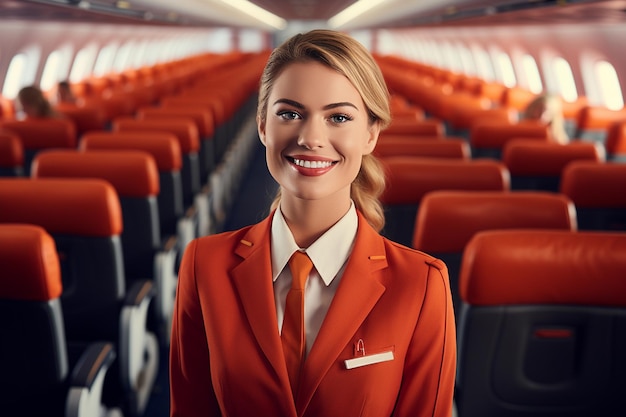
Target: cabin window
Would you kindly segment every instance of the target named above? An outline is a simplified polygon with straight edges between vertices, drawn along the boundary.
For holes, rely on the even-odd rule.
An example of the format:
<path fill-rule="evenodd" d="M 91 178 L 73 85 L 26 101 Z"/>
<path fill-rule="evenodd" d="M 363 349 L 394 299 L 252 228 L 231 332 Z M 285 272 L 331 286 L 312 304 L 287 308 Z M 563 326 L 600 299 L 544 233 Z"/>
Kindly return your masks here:
<path fill-rule="evenodd" d="M 93 44 L 80 50 L 77 54 L 71 69 L 69 79 L 73 82 L 78 82 L 88 77 L 91 73 L 92 68 L 97 54 L 97 46 Z"/>
<path fill-rule="evenodd" d="M 135 50 L 133 54 L 129 58 L 129 62 L 130 66 L 135 68 L 139 68 L 143 66 L 147 66 L 151 65 L 147 63 L 146 54 L 148 50 L 148 41 L 143 41 L 135 46 Z"/>
<path fill-rule="evenodd" d="M 578 95 L 572 70 L 570 64 L 564 59 L 560 57 L 557 57 L 552 60 L 552 69 L 559 95 L 565 100 L 569 102 L 577 101 Z"/>
<path fill-rule="evenodd" d="M 8 99 L 14 99 L 22 86 L 22 75 L 26 66 L 26 55 L 22 53 L 15 56 L 10 62 L 3 86 L 2 95 Z"/>
<path fill-rule="evenodd" d="M 488 81 L 496 81 L 495 72 L 491 61 L 487 52 L 478 46 L 477 45 L 472 47 L 472 50 L 477 69 L 477 75 L 484 79 Z"/>
<path fill-rule="evenodd" d="M 600 93 L 604 106 L 612 110 L 621 110 L 624 106 L 624 102 L 617 74 L 613 66 L 608 61 L 600 61 L 595 64 L 595 74 L 599 84 Z"/>
<path fill-rule="evenodd" d="M 2 95 L 8 99 L 14 99 L 22 87 L 29 85 L 34 85 L 41 56 L 41 49 L 33 46 L 24 50 L 12 58 L 7 71 L 3 85 Z"/>
<path fill-rule="evenodd" d="M 462 65 L 458 58 L 459 56 L 457 51 L 449 42 L 444 42 L 442 46 L 444 67 L 455 72 L 462 72 Z"/>
<path fill-rule="evenodd" d="M 64 74 L 60 74 L 61 55 L 60 51 L 53 51 L 49 56 L 44 67 L 40 84 L 41 90 L 46 91 L 52 89 L 58 81 L 59 81 L 63 78 Z"/>
<path fill-rule="evenodd" d="M 523 56 L 521 61 L 524 74 L 526 81 L 526 87 L 531 91 L 536 94 L 542 93 L 543 87 L 541 77 L 538 68 L 537 64 L 533 56 L 527 54 Z"/>
<path fill-rule="evenodd" d="M 500 51 L 495 53 L 495 63 L 496 71 L 499 76 L 500 81 L 506 86 L 510 88 L 516 86 L 516 78 L 513 66 L 510 57 L 505 53 Z"/>
<path fill-rule="evenodd" d="M 457 44 L 457 49 L 459 52 L 461 61 L 462 69 L 464 73 L 471 76 L 476 75 L 476 66 L 471 52 L 466 46 L 461 44 Z"/>
<path fill-rule="evenodd" d="M 93 74 L 96 76 L 102 76 L 106 74 L 111 71 L 113 64 L 117 48 L 117 44 L 109 44 L 100 50 L 94 68 Z"/>
<path fill-rule="evenodd" d="M 112 69 L 116 72 L 121 72 L 130 67 L 133 65 L 128 61 L 130 61 L 131 55 L 135 48 L 135 43 L 132 41 L 130 41 L 121 46 L 117 51 L 113 63 Z"/>

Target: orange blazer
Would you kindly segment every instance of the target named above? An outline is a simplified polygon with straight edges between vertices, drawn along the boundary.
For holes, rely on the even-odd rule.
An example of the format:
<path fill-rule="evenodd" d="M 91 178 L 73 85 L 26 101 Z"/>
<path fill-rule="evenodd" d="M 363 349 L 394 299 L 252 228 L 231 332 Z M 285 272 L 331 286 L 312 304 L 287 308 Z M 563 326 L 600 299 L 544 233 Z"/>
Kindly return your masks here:
<path fill-rule="evenodd" d="M 271 275 L 270 240 L 271 216 L 258 224 L 236 231 L 198 238 L 188 245 L 180 267 L 170 349 L 170 374 L 171 416 L 278 417 L 386 417 L 451 417 L 456 361 L 455 325 L 447 269 L 442 261 L 385 239 L 372 229 L 359 212 L 359 226 L 354 246 L 336 293 L 317 337 L 305 361 L 298 397 L 293 400 L 278 329 Z"/>

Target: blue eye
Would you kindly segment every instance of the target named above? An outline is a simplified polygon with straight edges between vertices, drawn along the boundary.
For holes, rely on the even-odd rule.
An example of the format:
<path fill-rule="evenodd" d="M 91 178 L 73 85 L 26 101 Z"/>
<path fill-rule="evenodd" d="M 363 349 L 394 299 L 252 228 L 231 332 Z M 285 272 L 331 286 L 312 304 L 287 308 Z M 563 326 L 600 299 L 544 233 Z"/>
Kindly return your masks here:
<path fill-rule="evenodd" d="M 353 120 L 352 117 L 349 116 L 345 114 L 338 114 L 331 116 L 332 123 L 336 123 L 339 124 L 344 123 L 348 121 Z"/>
<path fill-rule="evenodd" d="M 297 112 L 289 111 L 282 111 L 277 113 L 277 115 L 281 118 L 285 120 L 295 120 L 301 118 L 301 117 Z"/>

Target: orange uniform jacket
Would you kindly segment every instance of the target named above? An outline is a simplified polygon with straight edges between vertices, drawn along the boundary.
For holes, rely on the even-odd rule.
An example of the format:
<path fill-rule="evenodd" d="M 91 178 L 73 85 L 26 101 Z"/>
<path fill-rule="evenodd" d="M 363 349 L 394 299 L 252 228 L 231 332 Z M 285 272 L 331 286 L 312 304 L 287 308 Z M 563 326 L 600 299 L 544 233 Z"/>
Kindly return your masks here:
<path fill-rule="evenodd" d="M 294 404 L 277 324 L 271 269 L 270 240 L 271 216 L 260 223 L 237 231 L 199 238 L 188 244 L 180 270 L 170 352 L 171 416 L 278 417 L 386 417 L 451 417 L 456 360 L 455 326 L 446 266 L 441 261 L 383 238 L 371 228 L 359 212 L 359 226 L 353 250 L 330 308 L 305 362 L 298 396 Z M 347 369 L 346 360 L 362 357 L 364 349 L 366 359 L 377 353 L 393 351 L 393 359 L 386 353 L 386 360 Z"/>

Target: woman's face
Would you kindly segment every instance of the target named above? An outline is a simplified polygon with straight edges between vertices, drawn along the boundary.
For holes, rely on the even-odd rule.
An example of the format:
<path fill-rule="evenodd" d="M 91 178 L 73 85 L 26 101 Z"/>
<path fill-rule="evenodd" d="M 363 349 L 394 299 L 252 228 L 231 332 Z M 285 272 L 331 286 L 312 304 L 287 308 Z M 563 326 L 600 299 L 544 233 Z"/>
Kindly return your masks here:
<path fill-rule="evenodd" d="M 289 64 L 277 78 L 269 96 L 265 121 L 257 121 L 261 140 L 266 148 L 266 157 L 269 170 L 276 181 L 281 185 L 283 198 L 293 197 L 308 200 L 325 199 L 339 203 L 350 198 L 350 186 L 359 171 L 363 154 L 371 153 L 375 146 L 379 131 L 378 123 L 370 124 L 366 107 L 358 91 L 345 76 L 319 63 L 313 62 Z"/>

